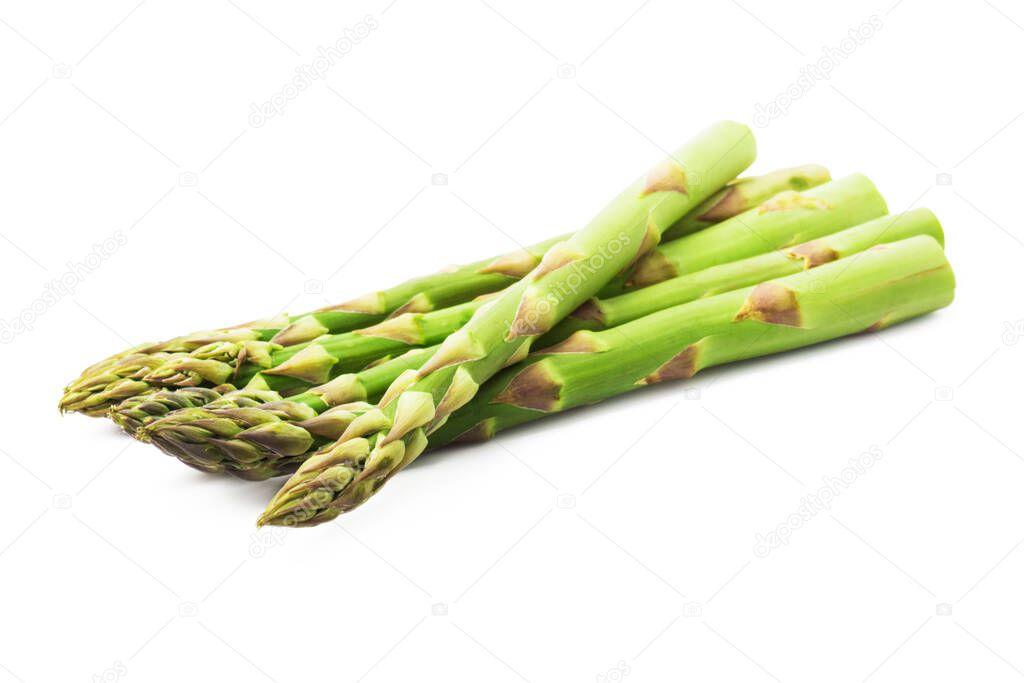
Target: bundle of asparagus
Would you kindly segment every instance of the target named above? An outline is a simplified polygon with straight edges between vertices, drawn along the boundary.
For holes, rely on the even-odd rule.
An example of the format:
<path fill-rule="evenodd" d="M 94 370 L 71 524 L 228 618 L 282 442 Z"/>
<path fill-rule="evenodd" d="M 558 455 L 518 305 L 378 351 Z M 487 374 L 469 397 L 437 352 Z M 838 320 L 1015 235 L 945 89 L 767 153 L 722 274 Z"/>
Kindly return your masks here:
<path fill-rule="evenodd" d="M 734 180 L 754 160 L 754 137 L 743 125 L 723 121 L 707 129 L 621 193 L 582 231 L 498 258 L 422 278 L 336 306 L 300 315 L 187 335 L 122 352 L 87 369 L 64 393 L 61 409 L 111 417 L 124 430 L 197 469 L 257 480 L 293 473 L 258 523 L 309 527 L 361 505 L 424 451 L 452 442 L 487 439 L 500 430 L 668 379 L 684 379 L 709 366 L 783 351 L 889 325 L 948 305 L 954 285 L 938 220 L 925 208 L 889 217 L 884 200 L 869 180 L 857 174 L 833 182 L 823 167 L 810 165 Z"/>

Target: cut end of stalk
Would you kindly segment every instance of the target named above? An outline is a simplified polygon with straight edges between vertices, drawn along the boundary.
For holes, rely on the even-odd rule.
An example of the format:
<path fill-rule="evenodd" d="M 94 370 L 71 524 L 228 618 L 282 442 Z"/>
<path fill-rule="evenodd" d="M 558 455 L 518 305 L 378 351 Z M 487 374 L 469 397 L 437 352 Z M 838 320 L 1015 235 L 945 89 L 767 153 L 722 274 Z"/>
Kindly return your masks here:
<path fill-rule="evenodd" d="M 499 395 L 490 402 L 496 404 L 505 404 L 536 411 L 545 412 L 553 412 L 559 408 L 561 400 L 562 381 L 556 377 L 545 363 L 541 361 L 528 366 L 516 375 Z"/>
<path fill-rule="evenodd" d="M 735 321 L 754 320 L 770 324 L 800 327 L 802 318 L 798 300 L 795 292 L 779 282 L 769 281 L 756 286 L 734 318 Z"/>

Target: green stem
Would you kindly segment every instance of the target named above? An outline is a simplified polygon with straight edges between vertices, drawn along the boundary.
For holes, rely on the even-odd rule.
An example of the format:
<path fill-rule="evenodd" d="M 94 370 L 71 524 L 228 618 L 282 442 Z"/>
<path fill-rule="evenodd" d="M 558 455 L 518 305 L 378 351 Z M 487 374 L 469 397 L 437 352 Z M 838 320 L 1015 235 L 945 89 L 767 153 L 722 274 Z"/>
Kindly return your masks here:
<path fill-rule="evenodd" d="M 799 193 L 793 192 L 782 193 L 754 208 L 702 231 L 676 240 L 651 251 L 625 275 L 615 280 L 602 290 L 601 295 L 607 297 L 632 288 L 643 287 L 720 264 L 798 244 L 885 215 L 887 211 L 885 202 L 871 181 L 862 175 L 856 174 Z"/>
<path fill-rule="evenodd" d="M 260 523 L 289 524 L 322 522 L 364 503 L 395 473 L 419 456 L 428 445 L 428 434 L 436 429 L 456 410 L 470 401 L 480 385 L 507 365 L 527 356 L 531 344 L 657 244 L 663 232 L 714 193 L 754 159 L 754 138 L 747 126 L 723 121 L 708 128 L 616 197 L 589 224 L 570 239 L 550 249 L 535 270 L 482 307 L 467 325 L 446 339 L 439 350 L 422 369 L 398 380 L 382 401 L 380 409 L 346 431 L 339 458 L 313 458 L 304 463 L 271 502 Z"/>
<path fill-rule="evenodd" d="M 150 414 L 155 417 L 132 424 L 133 430 L 149 424 L 145 435 L 162 449 L 176 455 L 183 451 L 190 452 L 190 460 L 202 461 L 205 466 L 252 479 L 279 475 L 303 459 L 297 457 L 338 438 L 352 420 L 347 406 L 333 412 L 331 408 L 365 400 L 375 404 L 393 381 L 406 371 L 418 369 L 436 352 L 437 347 L 415 350 L 364 371 L 339 377 L 327 384 L 286 399 L 306 405 L 312 410 L 292 422 L 305 421 L 321 415 L 307 427 L 277 427 L 263 414 L 229 412 L 236 407 L 230 394 L 201 410 L 166 412 L 161 392 L 156 393 L 153 407 L 144 401 L 130 402 L 114 411 L 119 423 Z M 538 341 L 537 348 L 545 348 L 580 330 L 596 331 L 616 327 L 670 307 L 791 274 L 858 253 L 878 244 L 926 234 L 941 243 L 944 235 L 936 217 L 928 209 L 918 209 L 905 214 L 887 216 L 796 247 L 714 267 L 607 300 L 592 300 Z M 250 389 L 268 389 L 254 381 L 240 394 L 244 405 L 251 400 Z M 216 430 L 198 428 L 205 420 L 216 420 Z M 266 409 L 282 420 L 290 419 L 271 406 Z M 200 408 L 203 404 L 196 401 L 179 408 Z M 244 463 L 235 458 L 239 452 L 245 453 Z M 297 444 L 303 445 L 303 453 L 296 453 Z"/>
<path fill-rule="evenodd" d="M 562 344 L 532 356 L 525 366 L 507 369 L 432 436 L 432 444 L 486 438 L 503 429 L 631 391 L 644 385 L 671 379 L 686 379 L 704 368 L 785 351 L 855 333 L 876 330 L 948 305 L 953 300 L 954 276 L 938 242 L 928 236 L 918 236 L 870 250 L 858 256 L 748 288 L 681 305 L 603 332 L 580 331 Z"/>

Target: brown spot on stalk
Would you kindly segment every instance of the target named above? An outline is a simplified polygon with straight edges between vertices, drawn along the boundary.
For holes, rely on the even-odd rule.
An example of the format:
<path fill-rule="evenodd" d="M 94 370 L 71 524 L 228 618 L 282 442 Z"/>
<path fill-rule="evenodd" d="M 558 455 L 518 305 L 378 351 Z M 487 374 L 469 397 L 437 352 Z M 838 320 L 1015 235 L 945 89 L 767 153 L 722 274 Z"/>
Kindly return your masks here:
<path fill-rule="evenodd" d="M 506 404 L 527 409 L 545 412 L 551 412 L 557 410 L 560 405 L 562 384 L 561 380 L 555 377 L 547 365 L 542 361 L 528 366 L 516 375 L 499 395 L 493 399 L 490 403 L 501 404 Z"/>
<path fill-rule="evenodd" d="M 559 321 L 555 305 L 545 296 L 537 296 L 533 290 L 527 290 L 522 297 L 514 319 L 510 325 L 506 340 L 510 341 L 522 336 L 536 336 L 546 333 Z"/>
<path fill-rule="evenodd" d="M 236 361 L 236 374 L 244 364 L 248 363 L 263 368 L 267 368 L 273 365 L 272 353 L 282 348 L 280 344 L 269 342 L 247 341 L 241 343 L 239 352 Z"/>
<path fill-rule="evenodd" d="M 497 430 L 495 418 L 488 418 L 478 423 L 453 439 L 453 442 L 460 443 L 473 443 L 485 441 L 493 438 Z"/>
<path fill-rule="evenodd" d="M 304 316 L 278 332 L 270 341 L 285 346 L 289 346 L 310 341 L 331 331 L 313 316 Z"/>
<path fill-rule="evenodd" d="M 442 344 L 438 350 L 417 373 L 419 377 L 424 377 L 438 370 L 454 365 L 479 359 L 486 355 L 476 340 L 464 328 L 449 336 Z"/>
<path fill-rule="evenodd" d="M 460 367 L 456 371 L 449 386 L 437 407 L 432 413 L 431 419 L 436 420 L 446 417 L 468 403 L 476 394 L 480 385 L 475 381 L 465 367 Z"/>
<path fill-rule="evenodd" d="M 590 299 L 575 310 L 569 317 L 585 321 L 591 321 L 605 325 L 605 315 L 599 299 Z"/>
<path fill-rule="evenodd" d="M 891 323 L 891 319 L 889 316 L 885 316 L 863 330 L 863 334 L 872 333 L 880 331 L 888 327 Z"/>
<path fill-rule="evenodd" d="M 642 197 L 658 192 L 665 191 L 675 192 L 685 195 L 689 194 L 686 174 L 682 167 L 672 159 L 666 159 L 650 170 L 646 178 L 645 183 L 640 195 Z"/>
<path fill-rule="evenodd" d="M 287 326 L 290 322 L 289 318 L 286 314 L 282 313 L 272 318 L 256 320 L 228 327 L 227 330 L 250 328 L 279 329 Z M 154 345 L 142 350 L 151 352 L 159 349 L 160 345 Z"/>
<path fill-rule="evenodd" d="M 650 215 L 649 215 L 643 238 L 634 256 L 624 270 L 628 270 L 653 250 L 659 244 L 662 231 L 654 224 Z"/>
<path fill-rule="evenodd" d="M 304 348 L 278 366 L 264 370 L 264 374 L 284 376 L 295 378 L 315 384 L 321 384 L 330 379 L 330 370 L 338 360 L 318 344 L 314 343 Z"/>
<path fill-rule="evenodd" d="M 355 333 L 365 336 L 391 339 L 409 345 L 419 345 L 425 343 L 417 322 L 416 314 L 407 313 L 386 320 L 376 325 L 359 330 Z"/>
<path fill-rule="evenodd" d="M 659 367 L 659 368 L 635 384 L 642 385 L 648 385 L 671 380 L 678 380 L 691 378 L 699 369 L 698 365 L 700 349 L 699 342 L 688 346 Z"/>
<path fill-rule="evenodd" d="M 679 273 L 676 264 L 659 250 L 654 250 L 649 252 L 638 261 L 626 283 L 626 288 L 636 288 L 643 287 L 676 277 Z"/>
<path fill-rule="evenodd" d="M 787 250 L 786 254 L 792 257 L 803 259 L 805 269 L 810 269 L 831 262 L 840 258 L 839 254 L 823 240 L 818 239 L 802 244 Z"/>
<path fill-rule="evenodd" d="M 331 311 L 373 314 L 381 315 L 387 313 L 387 308 L 383 296 L 378 292 L 374 292 L 340 304 L 320 309 L 318 311 Z"/>
<path fill-rule="evenodd" d="M 327 405 L 334 406 L 355 401 L 362 401 L 367 399 L 366 391 L 357 374 L 349 373 L 340 376 L 327 383 L 313 389 L 309 392 L 321 397 Z"/>
<path fill-rule="evenodd" d="M 758 213 L 763 214 L 771 212 L 797 210 L 797 209 L 818 210 L 830 209 L 831 205 L 819 198 L 805 195 L 795 191 L 785 191 L 762 203 L 758 208 Z"/>
<path fill-rule="evenodd" d="M 746 199 L 739 188 L 739 183 L 733 183 L 720 192 L 712 205 L 697 218 L 702 221 L 716 223 L 737 215 L 746 209 Z"/>
<path fill-rule="evenodd" d="M 435 310 L 433 303 L 427 295 L 421 292 L 411 298 L 404 304 L 390 314 L 389 318 L 397 317 L 405 313 L 423 313 Z"/>
<path fill-rule="evenodd" d="M 533 279 L 538 280 L 552 272 L 584 258 L 580 253 L 574 250 L 565 242 L 561 242 L 549 249 L 542 258 L 540 263 L 533 272 Z"/>
<path fill-rule="evenodd" d="M 538 351 L 537 354 L 549 355 L 554 354 L 566 354 L 573 353 L 578 354 L 595 353 L 599 353 L 607 350 L 608 346 L 605 342 L 601 341 L 600 337 L 591 331 L 584 330 L 575 332 L 563 341 L 545 349 Z"/>
<path fill-rule="evenodd" d="M 480 273 L 489 273 L 505 275 L 512 278 L 519 279 L 531 272 L 537 265 L 540 259 L 525 249 L 521 249 L 499 257 L 479 270 Z"/>
<path fill-rule="evenodd" d="M 753 290 L 734 319 L 735 321 L 750 320 L 755 320 L 770 324 L 800 327 L 801 323 L 801 313 L 795 292 L 787 287 L 775 281 L 770 281 L 757 285 Z"/>
<path fill-rule="evenodd" d="M 534 340 L 530 338 L 523 341 L 509 358 L 503 366 L 503 368 L 511 366 L 519 363 L 526 359 L 530 352 L 531 347 Z"/>

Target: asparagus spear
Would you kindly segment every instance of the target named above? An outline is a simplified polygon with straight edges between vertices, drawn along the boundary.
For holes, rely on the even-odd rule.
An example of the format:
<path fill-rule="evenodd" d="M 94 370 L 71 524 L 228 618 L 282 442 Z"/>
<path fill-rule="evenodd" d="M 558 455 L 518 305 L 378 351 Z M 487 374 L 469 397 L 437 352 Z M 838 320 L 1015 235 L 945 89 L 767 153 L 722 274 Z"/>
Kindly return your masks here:
<path fill-rule="evenodd" d="M 405 312 L 427 312 L 466 302 L 484 294 L 496 292 L 513 283 L 538 264 L 548 249 L 570 236 L 561 236 L 511 253 L 414 279 L 387 290 L 371 293 L 344 303 L 291 316 L 284 315 L 220 330 L 199 332 L 154 344 L 142 344 L 100 361 L 85 370 L 70 386 L 82 384 L 95 375 L 107 375 L 121 366 L 123 359 L 159 353 L 188 352 L 213 342 L 268 341 L 285 346 L 306 342 L 322 335 L 349 332 L 376 325 L 389 316 Z M 735 180 L 669 229 L 672 237 L 685 234 L 740 213 L 785 190 L 812 187 L 828 180 L 828 170 L 809 164 Z"/>
<path fill-rule="evenodd" d="M 521 277 L 539 262 L 548 249 L 567 235 L 488 261 L 475 263 L 445 273 L 412 280 L 390 290 L 375 293 L 335 307 L 294 317 L 286 321 L 260 321 L 227 329 L 199 332 L 156 345 L 141 347 L 92 366 L 66 388 L 60 403 L 61 410 L 94 416 L 103 415 L 116 402 L 153 391 L 153 384 L 178 386 L 229 378 L 235 383 L 247 380 L 260 367 L 249 366 L 233 377 L 223 363 L 235 361 L 241 354 L 264 360 L 270 351 L 301 345 L 325 334 L 336 336 L 379 322 L 387 315 L 438 312 L 444 304 L 461 302 L 479 292 L 490 292 Z M 828 170 L 816 165 L 806 165 L 733 181 L 670 228 L 673 232 L 687 233 L 746 211 L 764 199 L 792 187 L 814 187 L 829 180 Z M 407 317 L 400 323 L 384 324 L 392 333 L 401 333 L 415 324 Z M 302 347 L 271 355 L 270 365 L 278 359 L 287 360 Z M 301 383 L 293 380 L 272 382 L 276 387 L 298 389 Z M 333 374 L 346 371 L 345 364 L 333 366 Z M 339 339 L 334 347 L 343 352 L 346 341 Z M 141 362 L 151 372 L 140 374 L 137 367 Z M 420 293 L 405 300 L 412 290 Z"/>
<path fill-rule="evenodd" d="M 863 175 L 854 174 L 802 192 L 783 192 L 749 210 L 710 228 L 667 243 L 647 253 L 629 271 L 604 287 L 601 294 L 606 297 L 636 288 L 644 287 L 718 264 L 800 243 L 885 215 L 887 211 L 885 202 L 871 181 Z"/>
<path fill-rule="evenodd" d="M 591 223 L 570 239 L 551 248 L 535 270 L 482 307 L 462 329 L 448 337 L 426 365 L 403 375 L 389 388 L 379 407 L 352 423 L 339 441 L 350 456 L 344 463 L 322 469 L 306 462 L 271 502 L 259 523 L 279 523 L 329 519 L 366 501 L 388 478 L 425 451 L 429 433 L 436 430 L 450 414 L 470 401 L 481 384 L 505 367 L 526 357 L 533 342 L 659 242 L 662 232 L 717 190 L 734 172 L 750 163 L 755 153 L 753 136 L 747 127 L 727 121 L 711 126 L 616 197 Z"/>
<path fill-rule="evenodd" d="M 594 403 L 651 384 L 674 379 L 684 379 L 713 366 L 790 350 L 864 331 L 872 332 L 949 305 L 954 297 L 954 275 L 939 243 L 931 236 L 923 235 L 877 246 L 856 257 L 739 290 L 678 306 L 603 332 L 580 331 L 562 343 L 533 355 L 525 365 L 507 369 L 432 436 L 437 443 L 487 439 L 498 431 L 551 414 Z"/>
<path fill-rule="evenodd" d="M 498 430 L 622 394 L 643 386 L 672 379 L 687 379 L 706 367 L 788 350 L 864 331 L 874 331 L 950 304 L 956 282 L 939 243 L 929 236 L 917 236 L 896 243 L 877 246 L 861 256 L 661 311 L 622 326 L 601 332 L 579 331 L 557 346 L 535 354 L 523 365 L 506 369 L 432 434 L 431 447 L 456 440 L 487 439 Z M 304 463 L 260 519 L 261 524 L 312 527 L 347 510 L 337 504 L 339 483 L 348 481 L 366 456 L 358 437 L 329 444 Z M 378 420 L 379 408 L 353 409 L 351 428 L 359 431 L 360 422 Z"/>
<path fill-rule="evenodd" d="M 250 406 L 249 397 L 242 391 L 242 402 L 233 402 L 231 393 L 202 409 L 195 401 L 168 416 L 159 401 L 153 409 L 142 409 L 141 416 L 159 415 L 162 419 L 135 422 L 134 429 L 145 427 L 142 437 L 173 455 L 186 451 L 195 460 L 251 480 L 284 474 L 317 448 L 340 437 L 352 419 L 352 403 L 379 400 L 388 385 L 406 370 L 419 368 L 435 351 L 437 347 L 415 351 L 361 373 L 345 375 L 321 387 L 285 400 L 304 405 L 282 407 L 275 400 L 257 411 L 237 410 Z M 575 331 L 609 329 L 676 305 L 788 275 L 864 251 L 875 244 L 898 241 L 914 235 L 929 235 L 941 243 L 944 237 L 938 219 L 928 209 L 917 209 L 908 213 L 880 218 L 802 245 L 717 266 L 655 285 L 641 292 L 631 292 L 606 300 L 592 299 L 536 342 L 541 349 L 565 339 Z M 127 415 L 114 417 L 121 421 L 137 417 L 141 413 L 134 403 L 122 408 Z"/>
<path fill-rule="evenodd" d="M 381 358 L 419 346 L 437 344 L 468 321 L 485 300 L 478 300 L 427 313 L 404 313 L 366 329 L 324 337 L 311 342 L 284 347 L 270 342 L 247 340 L 241 342 L 223 341 L 210 343 L 189 353 L 142 355 L 144 371 L 130 365 L 131 376 L 124 377 L 117 367 L 69 387 L 60 403 L 61 410 L 96 414 L 129 397 L 150 392 L 155 386 L 214 386 L 228 382 L 244 384 L 260 372 L 264 388 L 280 391 L 292 391 L 321 384 L 339 374 L 355 371 Z M 153 363 L 150 359 L 158 357 L 161 362 Z"/>
<path fill-rule="evenodd" d="M 797 167 L 782 169 L 760 176 L 740 178 L 730 183 L 663 233 L 663 240 L 671 240 L 693 233 L 746 211 L 784 191 L 802 191 L 825 183 L 831 180 L 828 170 L 819 165 L 805 165 Z"/>

